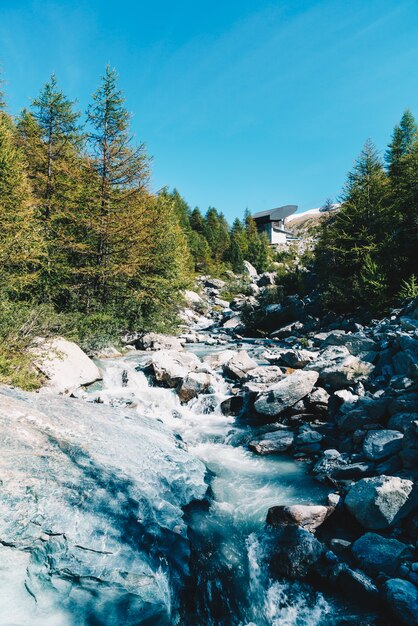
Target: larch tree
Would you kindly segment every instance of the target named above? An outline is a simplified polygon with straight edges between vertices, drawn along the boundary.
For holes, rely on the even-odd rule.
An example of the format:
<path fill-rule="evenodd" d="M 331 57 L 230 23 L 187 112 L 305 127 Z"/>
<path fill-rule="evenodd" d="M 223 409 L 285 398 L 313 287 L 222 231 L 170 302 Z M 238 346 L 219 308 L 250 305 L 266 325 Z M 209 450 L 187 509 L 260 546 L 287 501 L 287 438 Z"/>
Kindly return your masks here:
<path fill-rule="evenodd" d="M 0 112 L 0 291 L 3 297 L 7 297 L 15 299 L 30 299 L 38 296 L 39 274 L 44 252 L 43 241 L 34 212 L 33 200 L 29 183 L 26 174 L 24 158 L 20 149 L 16 146 L 15 131 L 11 120 L 5 112 Z"/>

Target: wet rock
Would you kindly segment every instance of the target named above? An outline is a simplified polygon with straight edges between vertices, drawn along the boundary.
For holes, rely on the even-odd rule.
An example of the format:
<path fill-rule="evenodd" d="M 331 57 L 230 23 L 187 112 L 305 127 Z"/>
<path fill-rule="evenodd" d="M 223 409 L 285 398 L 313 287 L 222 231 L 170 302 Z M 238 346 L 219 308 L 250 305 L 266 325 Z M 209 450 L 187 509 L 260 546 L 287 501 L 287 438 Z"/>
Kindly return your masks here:
<path fill-rule="evenodd" d="M 190 372 L 185 376 L 177 390 L 177 392 L 181 402 L 186 403 L 204 393 L 213 393 L 216 383 L 215 377 L 208 373 Z"/>
<path fill-rule="evenodd" d="M 251 358 L 245 350 L 242 350 L 234 354 L 224 365 L 223 370 L 225 375 L 233 379 L 240 380 L 246 379 L 248 372 L 253 369 L 257 367 L 257 363 Z"/>
<path fill-rule="evenodd" d="M 271 568 L 275 575 L 284 576 L 295 579 L 303 579 L 309 574 L 318 562 L 324 553 L 324 546 L 308 531 L 296 526 L 288 525 L 274 529 L 274 555 L 271 562 Z"/>
<path fill-rule="evenodd" d="M 311 532 L 320 526 L 329 516 L 334 511 L 334 507 L 330 507 L 318 505 L 282 505 L 271 507 L 268 511 L 266 522 L 272 526 L 295 525 Z"/>
<path fill-rule="evenodd" d="M 306 369 L 319 372 L 319 382 L 332 389 L 337 390 L 351 385 L 359 381 L 366 380 L 370 375 L 374 368 L 371 364 L 360 360 L 358 357 L 351 355 L 346 347 L 331 346 L 322 351 L 316 359 L 314 363 L 309 364 Z"/>
<path fill-rule="evenodd" d="M 363 452 L 368 459 L 375 461 L 379 461 L 397 453 L 401 450 L 402 444 L 403 434 L 398 431 L 385 429 L 385 430 L 374 431 L 374 430 L 368 432 L 363 443 Z"/>
<path fill-rule="evenodd" d="M 294 439 L 294 434 L 292 431 L 284 430 L 275 431 L 264 433 L 262 437 L 252 440 L 249 444 L 249 448 L 253 451 L 259 454 L 264 455 L 280 453 L 287 451 L 292 447 Z"/>
<path fill-rule="evenodd" d="M 5 390 L 0 393 L 0 412 L 2 483 L 0 506 L 1 565 L 0 582 L 3 591 L 1 611 L 7 622 L 37 626 L 61 624 L 121 624 L 132 626 L 138 624 L 138 615 L 150 624 L 167 623 L 175 612 L 182 583 L 189 573 L 190 550 L 183 510 L 193 499 L 202 499 L 206 493 L 205 466 L 181 447 L 173 434 L 156 420 L 130 414 L 123 410 L 62 397 Z"/>
<path fill-rule="evenodd" d="M 332 580 L 346 597 L 351 598 L 355 598 L 360 601 L 373 606 L 377 604 L 379 597 L 378 590 L 376 586 L 370 578 L 366 574 L 361 571 L 352 569 L 345 564 L 339 564 L 334 571 L 332 575 Z"/>
<path fill-rule="evenodd" d="M 418 588 L 410 582 L 397 578 L 387 580 L 383 587 L 383 592 L 386 600 L 392 612 L 398 623 L 407 626 L 416 626 L 417 622 L 418 608 Z"/>
<path fill-rule="evenodd" d="M 413 492 L 413 481 L 399 477 L 382 475 L 380 476 L 361 479 L 351 487 L 345 499 L 345 504 L 350 512 L 365 529 L 376 530 L 389 528 L 405 517 L 413 509 L 416 504 Z"/>
<path fill-rule="evenodd" d="M 191 352 L 178 352 L 174 350 L 161 350 L 153 354 L 151 365 L 156 381 L 171 387 L 176 387 L 186 377 L 188 373 L 197 369 L 201 364 L 199 358 Z"/>
<path fill-rule="evenodd" d="M 207 355 L 203 358 L 203 362 L 208 365 L 214 370 L 218 370 L 233 357 L 238 354 L 237 351 L 233 350 L 227 349 Z"/>
<path fill-rule="evenodd" d="M 397 540 L 384 537 L 378 534 L 369 532 L 362 536 L 353 543 L 351 549 L 359 567 L 360 567 L 369 575 L 375 577 L 381 572 L 389 576 L 396 576 L 399 572 L 399 568 L 403 559 L 410 555 L 410 550 L 407 545 Z"/>
<path fill-rule="evenodd" d="M 233 415 L 238 415 L 243 408 L 245 399 L 243 395 L 237 394 L 238 395 L 233 395 L 225 399 L 221 404 L 221 410 L 223 414 L 228 416 Z"/>
<path fill-rule="evenodd" d="M 223 328 L 227 330 L 234 330 L 238 328 L 242 325 L 241 317 L 239 315 L 235 315 L 225 321 L 222 325 L 222 329 Z"/>
<path fill-rule="evenodd" d="M 255 409 L 258 414 L 273 417 L 279 415 L 293 406 L 297 402 L 311 392 L 318 378 L 317 372 L 309 372 L 301 370 L 293 373 L 278 382 L 265 393 L 260 394 L 255 403 Z"/>
<path fill-rule="evenodd" d="M 38 339 L 35 347 L 31 350 L 34 357 L 34 362 L 36 366 L 46 378 L 46 382 L 43 388 L 43 392 L 48 392 L 60 394 L 68 394 L 74 391 L 80 386 L 90 384 L 102 378 L 100 370 L 95 364 L 81 349 L 78 345 L 63 338 L 56 338 L 46 341 L 42 339 Z"/>

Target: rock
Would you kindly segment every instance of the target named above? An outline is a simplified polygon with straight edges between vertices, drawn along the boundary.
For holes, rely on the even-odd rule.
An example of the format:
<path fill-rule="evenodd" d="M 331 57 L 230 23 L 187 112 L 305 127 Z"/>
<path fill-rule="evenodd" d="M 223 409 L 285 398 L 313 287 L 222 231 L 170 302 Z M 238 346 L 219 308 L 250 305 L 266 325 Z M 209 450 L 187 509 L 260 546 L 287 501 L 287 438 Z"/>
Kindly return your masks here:
<path fill-rule="evenodd" d="M 226 284 L 224 280 L 208 277 L 210 278 L 206 278 L 204 282 L 204 286 L 211 289 L 219 290 L 223 288 Z"/>
<path fill-rule="evenodd" d="M 241 318 L 239 315 L 234 315 L 222 324 L 222 328 L 223 328 L 227 330 L 232 330 L 236 329 L 241 326 L 242 323 Z"/>
<path fill-rule="evenodd" d="M 407 626 L 416 626 L 418 621 L 417 619 L 418 613 L 418 588 L 410 582 L 397 578 L 393 578 L 386 581 L 383 587 L 383 592 L 386 600 L 392 612 L 398 623 Z"/>
<path fill-rule="evenodd" d="M 266 455 L 279 453 L 287 451 L 292 446 L 294 439 L 294 435 L 292 431 L 286 430 L 278 430 L 270 432 L 264 433 L 260 438 L 252 440 L 249 444 L 249 448 L 253 451 L 261 455 Z"/>
<path fill-rule="evenodd" d="M 370 532 L 363 535 L 352 544 L 351 549 L 359 567 L 361 567 L 369 576 L 375 577 L 381 572 L 389 576 L 395 576 L 399 573 L 399 569 L 402 559 L 410 555 L 410 551 L 407 545 L 397 540 L 384 537 L 375 533 Z"/>
<path fill-rule="evenodd" d="M 275 285 L 276 274 L 273 272 L 264 272 L 258 278 L 256 283 L 259 288 L 268 286 Z"/>
<path fill-rule="evenodd" d="M 370 604 L 375 605 L 378 601 L 379 596 L 377 587 L 370 578 L 361 571 L 352 569 L 343 563 L 338 565 L 332 575 L 333 581 L 344 595 L 350 598 L 354 598 L 370 606 Z"/>
<path fill-rule="evenodd" d="M 244 404 L 244 396 L 239 394 L 230 396 L 221 402 L 221 408 L 222 414 L 227 416 L 234 415 L 238 415 L 243 408 Z"/>
<path fill-rule="evenodd" d="M 362 335 L 346 333 L 346 334 L 331 332 L 326 338 L 322 346 L 345 346 L 352 355 L 357 356 L 363 353 L 374 352 L 377 350 L 377 345 L 375 341 Z"/>
<path fill-rule="evenodd" d="M 374 369 L 372 364 L 362 361 L 357 357 L 351 355 L 346 347 L 330 346 L 321 352 L 314 362 L 309 364 L 306 369 L 319 372 L 319 382 L 332 389 L 335 390 L 350 386 L 359 381 L 366 380 Z"/>
<path fill-rule="evenodd" d="M 253 369 L 247 372 L 246 380 L 251 381 L 256 383 L 271 384 L 277 382 L 284 377 L 284 375 L 280 367 L 276 366 L 258 366 Z"/>
<path fill-rule="evenodd" d="M 233 355 L 223 366 L 223 370 L 225 375 L 233 379 L 242 380 L 246 378 L 248 372 L 253 369 L 257 367 L 257 363 L 251 358 L 245 350 L 241 350 Z"/>
<path fill-rule="evenodd" d="M 404 433 L 407 431 L 410 425 L 413 421 L 417 420 L 417 413 L 397 413 L 390 418 L 387 425 L 389 429 L 397 430 Z"/>
<path fill-rule="evenodd" d="M 301 370 L 293 373 L 284 378 L 274 385 L 265 393 L 260 394 L 255 403 L 255 409 L 258 414 L 273 417 L 279 415 L 291 407 L 297 402 L 311 392 L 318 378 L 317 372 L 308 372 Z"/>
<path fill-rule="evenodd" d="M 46 377 L 47 381 L 42 391 L 60 394 L 68 394 L 75 390 L 82 385 L 88 385 L 102 378 L 101 372 L 95 364 L 81 349 L 78 345 L 63 338 L 57 338 L 46 340 L 38 339 L 32 350 L 35 365 L 41 372 Z"/>
<path fill-rule="evenodd" d="M 306 429 L 301 431 L 297 436 L 295 440 L 295 445 L 301 445 L 308 444 L 317 443 L 321 442 L 323 438 L 322 434 L 314 430 L 310 429 Z"/>
<path fill-rule="evenodd" d="M 245 260 L 243 263 L 243 272 L 252 278 L 256 278 L 258 275 L 257 271 L 251 263 Z"/>
<path fill-rule="evenodd" d="M 206 494 L 205 465 L 184 450 L 173 434 L 157 420 L 136 414 L 134 419 L 129 411 L 58 396 L 33 394 L 4 389 L 0 394 L 1 465 L 2 485 L 0 501 L 1 614 L 5 619 L 4 623 L 37 626 L 65 624 L 111 624 L 138 625 L 138 618 L 151 624 L 169 623 L 177 611 L 179 594 L 189 572 L 190 549 L 183 509 L 194 500 L 201 500 Z"/>
<path fill-rule="evenodd" d="M 171 387 L 176 387 L 187 375 L 190 372 L 198 369 L 201 363 L 198 357 L 192 353 L 188 352 L 178 352 L 174 350 L 161 350 L 153 354 L 151 364 L 156 381 Z"/>
<path fill-rule="evenodd" d="M 182 341 L 177 337 L 152 332 L 144 335 L 135 342 L 135 347 L 140 350 L 172 350 L 181 351 L 183 347 Z"/>
<path fill-rule="evenodd" d="M 287 525 L 288 526 L 277 527 L 274 531 L 274 553 L 271 563 L 271 567 L 275 575 L 288 577 L 294 579 L 304 579 L 314 567 L 324 553 L 324 546 L 309 532 L 297 526 Z"/>
<path fill-rule="evenodd" d="M 345 504 L 350 512 L 365 529 L 376 530 L 389 528 L 405 517 L 416 505 L 413 493 L 413 481 L 399 477 L 383 475 L 361 479 L 351 487 L 345 499 Z"/>
<path fill-rule="evenodd" d="M 223 350 L 218 352 L 214 352 L 208 355 L 203 358 L 203 362 L 208 365 L 214 370 L 218 370 L 233 357 L 239 353 L 237 351 L 226 349 L 228 350 Z"/>
<path fill-rule="evenodd" d="M 314 387 L 312 391 L 308 394 L 304 400 L 304 402 L 307 408 L 315 411 L 316 410 L 328 407 L 328 403 L 330 396 L 326 390 L 322 388 L 318 387 Z"/>
<path fill-rule="evenodd" d="M 314 362 L 316 358 L 318 353 L 313 352 L 306 350 L 301 349 L 301 350 L 292 349 L 281 353 L 281 360 L 287 365 L 292 368 L 301 369 L 305 367 L 310 363 Z"/>
<path fill-rule="evenodd" d="M 281 505 L 272 507 L 268 511 L 266 522 L 272 526 L 295 525 L 311 532 L 321 525 L 333 511 L 335 508 L 318 505 Z"/>
<path fill-rule="evenodd" d="M 376 461 L 384 459 L 399 452 L 402 446 L 402 440 L 404 435 L 398 431 L 385 429 L 385 430 L 374 431 L 374 430 L 368 432 L 363 443 L 363 451 L 366 457 L 371 460 Z"/>
<path fill-rule="evenodd" d="M 187 290 L 183 292 L 184 297 L 188 305 L 192 307 L 200 307 L 205 304 L 203 300 L 199 294 L 195 292 L 190 290 Z"/>
<path fill-rule="evenodd" d="M 215 377 L 208 373 L 191 372 L 186 375 L 177 390 L 177 392 L 181 402 L 186 403 L 192 399 L 203 393 L 213 393 L 216 382 Z"/>
<path fill-rule="evenodd" d="M 229 302 L 220 298 L 214 298 L 213 304 L 217 306 L 225 309 L 229 308 Z"/>
<path fill-rule="evenodd" d="M 406 393 L 395 398 L 391 401 L 388 408 L 390 415 L 393 415 L 399 413 L 418 413 L 418 393 Z"/>

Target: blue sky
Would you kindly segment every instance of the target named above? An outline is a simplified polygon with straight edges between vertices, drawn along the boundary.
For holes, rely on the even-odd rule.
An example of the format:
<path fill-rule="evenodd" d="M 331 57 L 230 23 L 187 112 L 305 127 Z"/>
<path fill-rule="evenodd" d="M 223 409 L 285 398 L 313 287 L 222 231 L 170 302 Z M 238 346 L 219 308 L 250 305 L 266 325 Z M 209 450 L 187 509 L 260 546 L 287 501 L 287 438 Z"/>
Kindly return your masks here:
<path fill-rule="evenodd" d="M 414 0 L 311 0 L 267 2 L 263 0 L 77 0 L 0 0 L 0 60 L 5 76 L 10 109 L 14 114 L 29 103 L 52 72 L 56 73 L 63 89 L 84 110 L 107 62 L 117 68 L 133 122 L 133 128 L 138 140 L 145 141 L 153 158 L 153 187 L 176 186 L 192 206 L 216 206 L 230 219 L 241 215 L 246 207 L 254 212 L 287 203 L 297 204 L 304 210 L 320 205 L 327 196 L 336 197 L 354 160 L 368 136 L 372 138 L 383 153 L 393 127 L 407 106 L 418 116 L 418 2 Z"/>

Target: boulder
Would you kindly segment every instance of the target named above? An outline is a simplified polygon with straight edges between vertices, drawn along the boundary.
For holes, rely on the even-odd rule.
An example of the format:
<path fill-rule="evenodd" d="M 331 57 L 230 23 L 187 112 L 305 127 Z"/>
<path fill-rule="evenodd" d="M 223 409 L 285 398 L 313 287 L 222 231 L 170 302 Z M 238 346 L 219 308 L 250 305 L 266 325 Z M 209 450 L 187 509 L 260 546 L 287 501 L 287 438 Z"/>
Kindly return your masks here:
<path fill-rule="evenodd" d="M 102 378 L 101 372 L 94 362 L 84 353 L 78 345 L 63 338 L 58 337 L 53 339 L 47 340 L 38 339 L 32 350 L 35 365 L 46 378 L 46 382 L 43 388 L 43 392 L 48 392 L 60 394 L 68 394 L 74 391 L 80 386 L 90 384 Z"/>
<path fill-rule="evenodd" d="M 405 433 L 408 429 L 411 423 L 417 420 L 417 413 L 397 413 L 390 418 L 387 425 L 389 429 L 396 430 Z"/>
<path fill-rule="evenodd" d="M 247 372 L 246 380 L 251 381 L 256 383 L 271 384 L 277 382 L 284 377 L 283 372 L 280 367 L 276 366 L 258 366 L 253 369 Z"/>
<path fill-rule="evenodd" d="M 327 518 L 333 512 L 334 508 L 320 505 L 280 505 L 269 508 L 266 521 L 270 526 L 295 525 L 311 532 L 320 526 Z"/>
<path fill-rule="evenodd" d="M 276 274 L 273 272 L 263 272 L 258 278 L 256 283 L 258 287 L 262 287 L 271 286 L 275 284 Z"/>
<path fill-rule="evenodd" d="M 204 303 L 204 302 L 200 295 L 194 291 L 188 290 L 187 290 L 183 292 L 184 297 L 188 305 L 193 308 L 194 307 L 200 307 L 205 304 Z"/>
<path fill-rule="evenodd" d="M 378 345 L 374 340 L 362 335 L 348 333 L 346 334 L 331 332 L 326 338 L 322 346 L 345 346 L 352 355 L 357 356 L 363 353 L 372 352 L 376 352 Z"/>
<path fill-rule="evenodd" d="M 406 626 L 416 626 L 418 622 L 418 588 L 410 582 L 399 578 L 393 578 L 386 581 L 383 587 L 383 593 L 392 613 L 399 624 Z"/>
<path fill-rule="evenodd" d="M 308 531 L 296 526 L 288 525 L 274 528 L 274 553 L 271 562 L 271 566 L 272 570 L 275 575 L 288 577 L 294 579 L 303 579 L 311 572 L 324 553 L 324 546 Z"/>
<path fill-rule="evenodd" d="M 223 366 L 224 374 L 230 378 L 239 380 L 243 380 L 247 377 L 247 373 L 251 370 L 257 367 L 257 363 L 251 358 L 245 350 L 241 350 L 233 355 Z"/>
<path fill-rule="evenodd" d="M 301 370 L 293 373 L 284 378 L 274 385 L 266 392 L 259 395 L 255 402 L 255 409 L 258 414 L 270 417 L 277 416 L 293 406 L 297 402 L 311 392 L 318 378 L 318 374 L 314 371 L 309 372 Z"/>
<path fill-rule="evenodd" d="M 174 350 L 179 351 L 183 349 L 182 341 L 177 337 L 151 332 L 152 333 L 147 333 L 138 339 L 135 343 L 135 348 L 142 350 Z"/>
<path fill-rule="evenodd" d="M 243 273 L 248 275 L 248 276 L 252 278 L 256 278 L 258 275 L 257 271 L 251 263 L 245 260 L 243 263 Z"/>
<path fill-rule="evenodd" d="M 241 318 L 239 315 L 235 315 L 225 321 L 222 325 L 222 328 L 228 330 L 233 330 L 237 328 L 242 324 Z"/>
<path fill-rule="evenodd" d="M 396 430 L 383 429 L 385 430 L 372 430 L 367 433 L 363 443 L 363 451 L 367 459 L 378 461 L 398 453 L 401 449 L 402 445 L 403 434 Z"/>
<path fill-rule="evenodd" d="M 351 487 L 345 499 L 345 504 L 350 512 L 365 529 L 376 530 L 389 528 L 409 514 L 416 504 L 413 492 L 413 481 L 399 477 L 383 475 L 361 479 Z"/>
<path fill-rule="evenodd" d="M 213 393 L 216 382 L 215 377 L 210 374 L 202 372 L 189 372 L 183 380 L 177 390 L 177 392 L 181 402 L 186 403 L 203 393 Z"/>
<path fill-rule="evenodd" d="M 309 363 L 313 363 L 316 358 L 318 353 L 302 349 L 301 350 L 293 349 L 281 353 L 281 361 L 291 368 L 300 369 L 306 367 Z"/>
<path fill-rule="evenodd" d="M 169 387 L 176 387 L 187 375 L 190 372 L 198 369 L 201 363 L 198 357 L 192 353 L 188 352 L 180 352 L 173 350 L 161 350 L 153 354 L 151 365 L 156 381 Z"/>
<path fill-rule="evenodd" d="M 291 448 L 294 440 L 294 435 L 292 431 L 286 430 L 279 430 L 265 433 L 260 437 L 251 441 L 249 444 L 249 448 L 253 451 L 261 455 L 266 455 L 280 453 L 284 452 Z"/>
<path fill-rule="evenodd" d="M 360 601 L 373 606 L 378 602 L 379 594 L 377 587 L 369 577 L 361 571 L 352 569 L 344 563 L 339 563 L 332 574 L 332 580 L 343 594 L 350 599 L 355 598 Z M 363 626 L 369 625 L 370 621 L 366 621 Z M 357 615 L 356 624 L 359 624 Z"/>
<path fill-rule="evenodd" d="M 233 350 L 227 349 L 207 355 L 203 358 L 203 362 L 214 370 L 218 370 L 233 357 L 239 353 Z"/>
<path fill-rule="evenodd" d="M 360 381 L 367 379 L 373 370 L 374 366 L 352 355 L 345 346 L 330 346 L 321 352 L 314 362 L 309 364 L 306 369 L 319 372 L 319 382 L 332 389 L 335 390 L 350 386 Z"/>
<path fill-rule="evenodd" d="M 224 281 L 220 279 L 213 278 L 207 277 L 204 282 L 204 286 L 210 289 L 220 290 L 221 289 L 226 285 L 225 281 Z"/>
<path fill-rule="evenodd" d="M 4 388 L 0 394 L 1 465 L 2 487 L 0 502 L 0 553 L 1 619 L 2 623 L 31 626 L 90 624 L 136 626 L 139 620 L 151 624 L 168 623 L 177 612 L 178 598 L 189 573 L 190 549 L 183 509 L 193 501 L 204 499 L 207 489 L 204 464 L 186 452 L 174 435 L 156 419 L 133 413 L 131 409 L 119 409 L 60 396 L 34 394 Z"/>
<path fill-rule="evenodd" d="M 355 541 L 351 547 L 352 552 L 359 566 L 370 576 L 375 577 L 382 572 L 388 576 L 396 576 L 399 572 L 399 568 L 403 559 L 410 554 L 410 550 L 407 545 L 395 539 L 387 538 L 375 533 L 368 532 Z"/>

